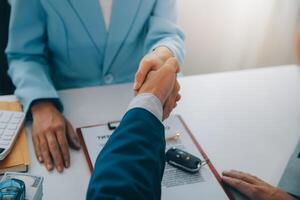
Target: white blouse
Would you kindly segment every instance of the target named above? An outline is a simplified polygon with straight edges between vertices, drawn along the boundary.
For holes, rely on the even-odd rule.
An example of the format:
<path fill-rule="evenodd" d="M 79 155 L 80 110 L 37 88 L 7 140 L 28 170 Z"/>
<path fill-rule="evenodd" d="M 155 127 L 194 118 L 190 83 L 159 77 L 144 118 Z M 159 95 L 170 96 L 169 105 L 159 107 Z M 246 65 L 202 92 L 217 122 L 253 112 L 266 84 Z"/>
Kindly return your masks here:
<path fill-rule="evenodd" d="M 112 6 L 113 0 L 99 0 L 100 6 L 101 6 L 104 20 L 106 29 L 108 32 L 109 28 L 110 20 L 112 10 Z"/>

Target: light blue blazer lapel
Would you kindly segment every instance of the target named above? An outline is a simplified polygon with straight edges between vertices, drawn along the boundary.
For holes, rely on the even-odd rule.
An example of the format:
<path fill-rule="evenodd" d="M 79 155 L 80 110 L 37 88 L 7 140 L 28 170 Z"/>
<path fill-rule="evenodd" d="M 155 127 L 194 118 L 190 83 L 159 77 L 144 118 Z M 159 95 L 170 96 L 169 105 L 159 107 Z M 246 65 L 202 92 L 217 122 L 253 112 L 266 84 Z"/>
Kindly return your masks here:
<path fill-rule="evenodd" d="M 140 0 L 113 0 L 112 13 L 110 22 L 108 38 L 107 40 L 104 60 L 103 69 L 103 75 L 107 74 L 106 73 L 110 68 L 120 48 L 127 37 L 128 34 L 131 28 L 133 22 L 136 17 L 136 15 L 142 1 Z"/>
<path fill-rule="evenodd" d="M 100 56 L 104 56 L 104 50 L 103 48 L 105 45 L 107 37 L 107 33 L 105 29 L 105 25 L 101 8 L 98 0 L 68 0 L 71 6 L 74 10 L 76 14 L 81 22 L 84 28 L 89 36 Z"/>

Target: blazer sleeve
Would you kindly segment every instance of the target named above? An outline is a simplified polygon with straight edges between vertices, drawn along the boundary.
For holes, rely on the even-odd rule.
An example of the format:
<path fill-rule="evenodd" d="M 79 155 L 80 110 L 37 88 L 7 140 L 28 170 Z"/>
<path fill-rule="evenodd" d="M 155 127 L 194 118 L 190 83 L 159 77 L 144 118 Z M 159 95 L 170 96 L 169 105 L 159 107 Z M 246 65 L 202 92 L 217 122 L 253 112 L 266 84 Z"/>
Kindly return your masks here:
<path fill-rule="evenodd" d="M 47 62 L 47 47 L 46 24 L 46 17 L 42 6 L 40 2 L 42 0 L 12 0 L 11 3 L 12 10 L 11 11 L 8 45 L 6 49 L 9 64 L 9 68 L 8 72 L 16 88 L 15 94 L 20 100 L 23 106 L 24 111 L 27 112 L 32 102 L 38 99 L 58 99 L 58 95 L 54 87 L 50 77 L 50 69 Z M 55 102 L 59 102 L 59 106 L 61 107 L 61 102 L 57 101 Z"/>
<path fill-rule="evenodd" d="M 288 162 L 285 169 L 279 182 L 278 187 L 297 198 L 300 199 L 300 139 L 295 149 Z"/>
<path fill-rule="evenodd" d="M 90 200 L 97 199 L 160 199 L 161 193 L 161 182 L 165 165 L 165 150 L 164 127 L 160 121 L 155 116 L 145 109 L 139 108 L 135 108 L 130 110 L 126 113 L 119 126 L 110 138 L 98 157 L 91 178 L 86 198 Z"/>
<path fill-rule="evenodd" d="M 149 28 L 145 44 L 145 51 L 147 52 L 152 51 L 156 48 L 160 46 L 164 46 L 170 49 L 175 57 L 179 60 L 181 66 L 183 66 L 185 53 L 184 40 L 185 37 L 184 34 L 177 25 L 177 5 L 176 0 L 157 0 L 155 4 L 154 9 L 149 20 Z"/>

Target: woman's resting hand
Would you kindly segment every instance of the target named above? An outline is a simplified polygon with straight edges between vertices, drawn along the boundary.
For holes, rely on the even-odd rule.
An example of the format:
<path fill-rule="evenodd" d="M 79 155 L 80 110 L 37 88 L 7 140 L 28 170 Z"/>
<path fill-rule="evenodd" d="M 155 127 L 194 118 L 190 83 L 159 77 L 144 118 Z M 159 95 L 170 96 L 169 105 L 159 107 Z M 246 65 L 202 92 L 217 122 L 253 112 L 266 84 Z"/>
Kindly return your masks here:
<path fill-rule="evenodd" d="M 31 108 L 32 115 L 33 119 L 32 132 L 32 137 L 36 156 L 40 163 L 44 163 L 44 164 L 48 171 L 52 170 L 55 165 L 58 172 L 62 172 L 66 168 L 70 167 L 70 158 L 69 145 L 75 149 L 79 149 L 80 145 L 78 137 L 69 121 L 56 109 L 52 102 L 48 101 L 42 101 L 34 104 Z"/>

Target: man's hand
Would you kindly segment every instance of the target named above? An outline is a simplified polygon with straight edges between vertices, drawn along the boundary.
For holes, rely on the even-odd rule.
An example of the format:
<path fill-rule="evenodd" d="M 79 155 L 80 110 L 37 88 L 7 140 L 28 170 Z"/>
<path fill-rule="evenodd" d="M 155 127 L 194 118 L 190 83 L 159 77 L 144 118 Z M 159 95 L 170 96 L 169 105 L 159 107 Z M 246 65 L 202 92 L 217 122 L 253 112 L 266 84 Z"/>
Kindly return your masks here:
<path fill-rule="evenodd" d="M 39 102 L 34 104 L 31 109 L 33 118 L 32 135 L 33 142 L 36 155 L 39 162 L 44 163 L 48 171 L 53 170 L 53 160 L 58 172 L 62 172 L 64 168 L 68 168 L 70 165 L 70 155 L 69 151 L 68 144 L 75 149 L 79 149 L 80 147 L 78 137 L 69 121 L 62 116 L 62 115 L 51 102 Z"/>
<path fill-rule="evenodd" d="M 169 116 L 173 109 L 177 106 L 177 102 L 181 99 L 181 95 L 179 94 L 180 86 L 177 80 L 176 79 L 174 87 L 170 95 L 167 99 L 163 107 L 163 120 L 169 117 Z"/>
<path fill-rule="evenodd" d="M 179 84 L 176 80 L 176 75 L 179 71 L 179 66 L 177 60 L 174 58 L 169 58 L 162 68 L 156 71 L 150 71 L 143 85 L 139 90 L 137 94 L 147 93 L 151 93 L 157 97 L 161 102 L 164 107 L 163 119 L 167 118 L 172 110 L 176 107 L 177 103 L 177 102 L 180 98 L 179 92 L 180 88 Z"/>
<path fill-rule="evenodd" d="M 241 192 L 242 193 L 252 200 L 295 200 L 289 195 L 283 191 L 278 188 L 274 187 L 258 178 L 249 174 L 233 170 L 227 172 L 223 172 L 223 176 L 222 179 L 225 183 Z"/>
<path fill-rule="evenodd" d="M 168 48 L 164 47 L 159 47 L 156 49 L 150 54 L 146 55 L 142 60 L 139 67 L 138 71 L 136 72 L 134 84 L 134 88 L 135 94 L 137 94 L 139 90 L 143 85 L 149 74 L 153 71 L 159 70 L 162 67 L 167 66 L 166 63 L 171 57 L 173 60 L 173 62 L 167 64 L 170 65 L 174 65 L 175 68 L 178 68 L 178 73 L 179 71 L 179 65 L 177 60 L 173 57 L 172 53 Z M 180 96 L 178 93 L 179 89 L 179 85 L 177 81 L 176 81 L 173 93 L 166 101 L 164 105 L 164 108 L 163 119 L 166 119 L 174 108 L 174 104 L 176 107 L 176 102 L 180 100 Z M 175 103 L 174 103 L 174 99 L 175 99 Z"/>

